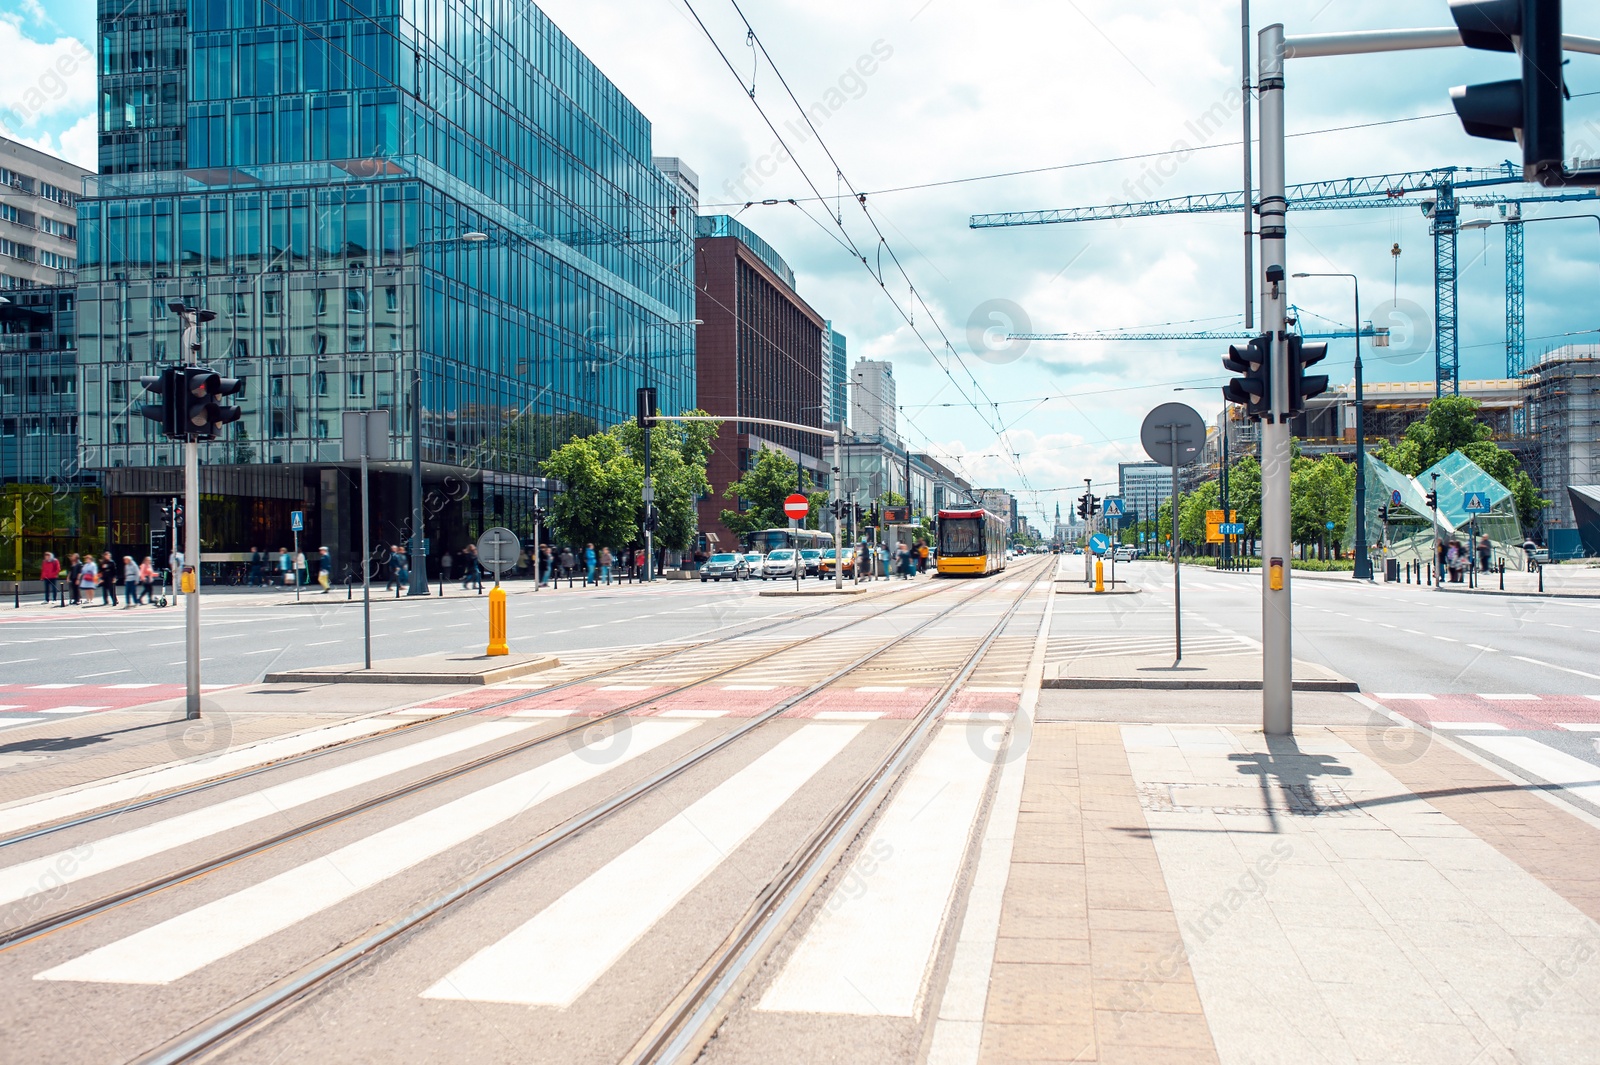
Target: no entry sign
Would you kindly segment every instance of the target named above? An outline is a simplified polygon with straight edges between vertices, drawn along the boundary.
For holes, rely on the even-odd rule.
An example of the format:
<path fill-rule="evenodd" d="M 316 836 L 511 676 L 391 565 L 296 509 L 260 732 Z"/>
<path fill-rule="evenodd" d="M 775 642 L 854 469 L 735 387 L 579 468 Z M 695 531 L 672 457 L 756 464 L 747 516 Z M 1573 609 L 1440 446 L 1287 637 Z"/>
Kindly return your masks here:
<path fill-rule="evenodd" d="M 796 493 L 788 496 L 784 504 L 784 512 L 790 519 L 797 520 L 805 519 L 809 511 L 809 500 L 802 494 Z"/>

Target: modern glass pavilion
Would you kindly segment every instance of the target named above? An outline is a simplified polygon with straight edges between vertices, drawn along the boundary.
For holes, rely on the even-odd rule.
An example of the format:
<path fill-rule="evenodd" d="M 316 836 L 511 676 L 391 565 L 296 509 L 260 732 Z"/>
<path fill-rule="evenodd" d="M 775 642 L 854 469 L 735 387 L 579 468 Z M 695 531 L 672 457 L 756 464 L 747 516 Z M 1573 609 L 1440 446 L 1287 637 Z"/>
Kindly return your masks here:
<path fill-rule="evenodd" d="M 1437 530 L 1440 540 L 1459 539 L 1464 543 L 1487 534 L 1492 542 L 1492 566 L 1504 560 L 1508 568 L 1524 568 L 1527 559 L 1521 547 L 1524 537 L 1511 491 L 1457 450 L 1415 478 L 1406 476 L 1368 453 L 1366 471 L 1368 480 L 1366 529 L 1376 531 L 1373 554 L 1405 561 L 1431 561 L 1435 543 L 1432 509 L 1425 502 L 1429 489 L 1438 490 Z M 1486 498 L 1490 511 L 1480 514 L 1468 513 L 1465 502 L 1471 493 Z M 1388 522 L 1381 518 L 1381 507 L 1389 507 Z"/>

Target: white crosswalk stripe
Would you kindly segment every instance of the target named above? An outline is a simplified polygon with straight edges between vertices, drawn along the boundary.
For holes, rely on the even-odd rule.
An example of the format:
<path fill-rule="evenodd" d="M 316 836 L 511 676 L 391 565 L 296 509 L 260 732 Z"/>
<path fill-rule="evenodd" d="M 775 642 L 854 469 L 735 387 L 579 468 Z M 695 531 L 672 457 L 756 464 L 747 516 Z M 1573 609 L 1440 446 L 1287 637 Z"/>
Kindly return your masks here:
<path fill-rule="evenodd" d="M 532 726 L 532 722 L 497 721 L 480 724 L 243 795 L 29 861 L 0 869 L 0 905 L 15 901 L 44 885 L 52 889 L 272 816 L 404 770 L 505 737 Z"/>
<path fill-rule="evenodd" d="M 695 726 L 688 722 L 644 721 L 632 726 L 627 746 L 608 761 L 595 757 L 595 748 L 609 750 L 616 740 L 610 737 L 452 801 L 278 875 L 157 924 L 38 974 L 35 979 L 165 985 L 260 941 L 479 834 L 672 739 Z"/>
<path fill-rule="evenodd" d="M 840 726 L 797 731 L 592 875 L 506 937 L 483 950 L 424 992 L 426 998 L 501 1002 L 568 1007 L 658 921 L 667 914 L 819 770 L 859 734 L 860 726 Z"/>

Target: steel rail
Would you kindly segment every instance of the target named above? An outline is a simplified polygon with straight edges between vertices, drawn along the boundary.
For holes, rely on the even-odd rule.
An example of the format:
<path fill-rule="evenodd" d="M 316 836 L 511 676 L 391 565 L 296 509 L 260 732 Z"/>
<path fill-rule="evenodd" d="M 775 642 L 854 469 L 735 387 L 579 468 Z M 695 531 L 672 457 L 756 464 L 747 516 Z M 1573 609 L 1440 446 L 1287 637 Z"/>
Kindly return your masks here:
<path fill-rule="evenodd" d="M 629 1065 L 695 1060 L 729 1012 L 737 996 L 757 972 L 762 963 L 876 813 L 917 753 L 922 750 L 949 703 L 975 670 L 1040 581 L 1035 577 L 954 675 L 850 794 L 837 806 L 826 821 L 804 841 L 743 916 L 736 927 L 622 1060 Z M 1042 571 L 1045 576 L 1053 574 L 1053 564 Z"/>
<path fill-rule="evenodd" d="M 567 819 L 529 843 L 442 892 L 398 920 L 314 961 L 207 1021 L 202 1022 L 135 1059 L 136 1065 L 173 1065 L 194 1060 L 247 1033 L 255 1024 L 275 1014 L 328 980 L 373 955 L 376 951 L 487 885 L 623 809 L 816 694 L 880 656 L 897 649 L 907 637 L 940 621 L 991 589 L 980 589 L 974 597 L 964 598 L 904 632 L 898 633 L 834 672 L 586 810 Z"/>
<path fill-rule="evenodd" d="M 11 949 L 125 904 L 177 886 L 406 797 L 588 729 L 656 701 L 686 692 L 748 667 L 775 654 L 780 654 L 882 616 L 886 610 L 850 620 L 825 633 L 807 635 L 775 648 L 767 648 L 754 655 L 677 686 L 664 693 L 646 696 L 609 710 L 498 749 L 289 828 L 271 836 L 28 923 L 0 931 L 0 951 Z M 553 688 L 520 696 L 518 700 L 540 696 L 559 689 Z M 931 592 L 908 601 L 920 602 L 937 594 L 938 586 Z M 478 714 L 488 707 L 471 710 Z"/>
<path fill-rule="evenodd" d="M 93 813 L 27 830 L 0 839 L 0 849 L 107 818 L 123 815 L 341 751 L 346 751 L 430 726 L 514 704 L 659 662 L 674 656 L 702 650 L 786 625 L 818 618 L 855 604 L 847 601 L 797 616 L 785 618 L 700 643 L 669 649 L 658 654 L 502 700 L 433 717 L 405 723 L 384 731 L 335 743 L 290 757 L 226 774 L 192 785 L 102 809 Z"/>

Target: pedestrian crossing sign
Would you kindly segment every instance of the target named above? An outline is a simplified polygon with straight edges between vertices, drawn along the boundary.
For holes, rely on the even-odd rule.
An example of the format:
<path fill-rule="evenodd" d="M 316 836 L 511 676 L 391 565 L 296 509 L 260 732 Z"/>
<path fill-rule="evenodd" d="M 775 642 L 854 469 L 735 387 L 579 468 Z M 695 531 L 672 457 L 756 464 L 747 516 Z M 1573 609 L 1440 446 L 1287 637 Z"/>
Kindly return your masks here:
<path fill-rule="evenodd" d="M 1117 497 L 1109 497 L 1103 500 L 1102 513 L 1105 518 L 1122 518 L 1125 514 L 1124 499 Z"/>
<path fill-rule="evenodd" d="M 1463 510 L 1469 514 L 1477 514 L 1488 513 L 1491 508 L 1488 495 L 1482 492 L 1466 492 L 1463 497 Z"/>

